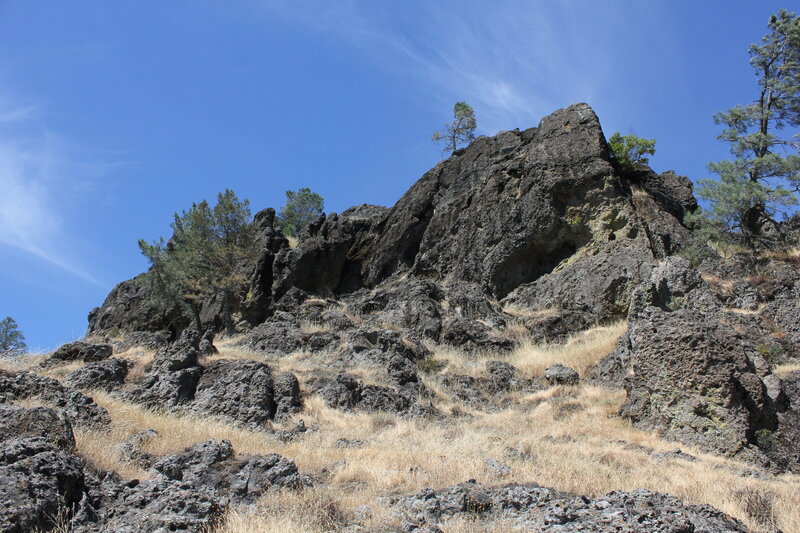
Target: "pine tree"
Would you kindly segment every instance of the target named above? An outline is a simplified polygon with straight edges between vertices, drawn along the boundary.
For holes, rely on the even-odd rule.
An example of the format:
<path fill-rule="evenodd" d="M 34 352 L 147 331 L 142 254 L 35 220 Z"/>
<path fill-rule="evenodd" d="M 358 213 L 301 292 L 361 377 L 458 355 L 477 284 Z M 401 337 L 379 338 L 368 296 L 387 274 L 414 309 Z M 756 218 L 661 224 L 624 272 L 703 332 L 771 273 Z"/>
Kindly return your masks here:
<path fill-rule="evenodd" d="M 11 317 L 7 317 L 0 322 L 0 357 L 11 357 L 23 354 L 27 349 L 24 336 L 19 330 L 16 321 Z"/>
<path fill-rule="evenodd" d="M 302 188 L 297 191 L 286 191 L 286 202 L 279 214 L 278 223 L 285 234 L 292 237 L 296 237 L 302 230 L 306 226 L 321 215 L 324 211 L 324 200 L 320 195 L 311 191 L 310 188 Z"/>
<path fill-rule="evenodd" d="M 772 16 L 769 23 L 770 33 L 764 36 L 759 44 L 752 44 L 749 49 L 750 61 L 758 78 L 758 91 L 756 99 L 750 104 L 737 106 L 714 116 L 715 122 L 726 127 L 718 138 L 729 143 L 734 159 L 709 164 L 709 170 L 719 176 L 718 180 L 701 180 L 698 195 L 711 203 L 709 215 L 714 221 L 739 234 L 750 244 L 762 233 L 762 227 L 781 207 L 796 204 L 796 198 L 790 189 L 797 191 L 800 183 L 800 136 L 779 135 L 787 129 L 800 127 L 800 20 L 792 13 L 782 9 L 779 14 Z"/>
<path fill-rule="evenodd" d="M 615 132 L 609 140 L 609 145 L 612 155 L 619 165 L 625 171 L 629 171 L 634 169 L 639 165 L 647 165 L 649 161 L 648 155 L 654 155 L 656 140 L 643 138 L 631 134 L 623 136 L 620 132 Z"/>
<path fill-rule="evenodd" d="M 444 130 L 433 133 L 432 138 L 434 142 L 444 144 L 443 152 L 452 152 L 458 149 L 459 145 L 471 142 L 474 138 L 474 132 L 477 126 L 477 122 L 475 117 L 473 108 L 465 102 L 457 102 L 454 106 L 454 119 L 452 122 L 445 124 Z"/>
<path fill-rule="evenodd" d="M 229 189 L 217 196 L 217 204 L 212 208 L 205 200 L 192 206 L 190 210 L 175 214 L 172 226 L 173 236 L 167 243 L 161 238 L 152 244 L 140 239 L 139 248 L 152 265 L 144 279 L 154 302 L 167 306 L 180 302 L 190 315 L 198 328 L 202 328 L 201 315 L 204 302 L 214 298 L 222 298 L 225 327 L 229 335 L 234 332 L 231 311 L 236 296 L 244 287 L 246 279 L 241 267 L 254 259 L 258 251 L 255 245 L 256 229 L 252 221 L 248 200 L 240 201 L 233 191 Z"/>

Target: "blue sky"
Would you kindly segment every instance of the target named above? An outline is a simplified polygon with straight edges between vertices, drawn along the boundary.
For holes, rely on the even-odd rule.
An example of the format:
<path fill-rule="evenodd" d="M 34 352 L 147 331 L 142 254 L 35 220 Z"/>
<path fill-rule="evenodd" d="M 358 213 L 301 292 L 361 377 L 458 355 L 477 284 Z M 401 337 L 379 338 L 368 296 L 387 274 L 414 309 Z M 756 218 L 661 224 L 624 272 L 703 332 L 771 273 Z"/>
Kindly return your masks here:
<path fill-rule="evenodd" d="M 14 316 L 32 349 L 47 349 L 84 335 L 87 313 L 102 301 L 113 285 L 146 269 L 135 242 L 167 234 L 171 214 L 230 187 L 255 208 L 283 205 L 285 190 L 310 187 L 324 196 L 327 211 L 340 211 L 360 202 L 390 205 L 441 156 L 428 136 L 450 118 L 454 101 L 465 100 L 475 108 L 480 134 L 535 126 L 543 115 L 580 100 L 595 108 L 607 135 L 619 131 L 657 139 L 657 154 L 650 162 L 657 171 L 673 169 L 694 179 L 706 177 L 705 163 L 727 157 L 727 147 L 717 141 L 713 113 L 753 99 L 756 80 L 747 61 L 747 46 L 766 33 L 769 16 L 787 4 L 768 1 L 445 1 L 431 2 L 263 0 L 141 2 L 0 0 L 0 317 Z"/>

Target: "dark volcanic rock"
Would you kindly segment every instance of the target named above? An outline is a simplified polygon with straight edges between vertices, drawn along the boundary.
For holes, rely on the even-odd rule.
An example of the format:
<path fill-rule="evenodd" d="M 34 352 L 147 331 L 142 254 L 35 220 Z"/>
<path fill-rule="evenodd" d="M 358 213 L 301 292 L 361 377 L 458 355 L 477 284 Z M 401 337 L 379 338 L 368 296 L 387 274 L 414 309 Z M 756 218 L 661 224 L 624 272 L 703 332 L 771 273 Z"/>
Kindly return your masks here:
<path fill-rule="evenodd" d="M 757 353 L 750 340 L 730 326 L 698 311 L 680 310 L 670 313 L 651 306 L 641 312 L 638 320 L 632 325 L 628 335 L 631 346 L 632 373 L 624 383 L 629 396 L 621 409 L 621 415 L 631 418 L 637 426 L 661 431 L 666 437 L 702 447 L 707 450 L 728 455 L 736 455 L 763 463 L 765 458 L 755 445 L 755 435 L 760 430 L 774 428 L 777 424 L 776 409 L 750 357 Z"/>
<path fill-rule="evenodd" d="M 84 509 L 73 521 L 71 532 L 76 533 L 94 533 L 103 532 L 126 533 L 166 533 L 170 532 L 187 533 L 206 533 L 220 520 L 226 506 L 206 491 L 200 490 L 191 484 L 167 479 L 152 479 L 141 482 L 135 481 L 125 483 L 109 473 L 101 479 L 89 480 L 89 496 Z"/>
<path fill-rule="evenodd" d="M 202 374 L 202 367 L 191 367 L 171 372 L 151 373 L 135 383 L 131 389 L 124 392 L 122 396 L 127 400 L 154 408 L 172 407 L 188 403 L 194 398 L 196 388 Z"/>
<path fill-rule="evenodd" d="M 49 408 L 39 407 L 29 409 L 10 404 L 0 404 L 0 441 L 4 442 L 19 438 L 29 438 L 40 437 L 59 448 L 70 451 L 74 448 L 75 442 L 71 423 L 63 414 Z"/>
<path fill-rule="evenodd" d="M 132 279 L 118 284 L 109 294 L 101 306 L 91 311 L 88 317 L 88 335 L 103 333 L 115 329 L 126 331 L 169 331 L 174 333 L 188 326 L 190 322 L 184 315 L 180 307 L 176 305 L 166 312 L 150 302 L 146 289 L 142 281 L 143 274 Z"/>
<path fill-rule="evenodd" d="M 274 382 L 274 390 L 275 418 L 279 420 L 302 410 L 302 400 L 299 382 L 296 376 L 289 372 L 283 372 L 275 377 Z"/>
<path fill-rule="evenodd" d="M 91 390 L 98 389 L 109 391 L 119 388 L 124 384 L 127 375 L 132 363 L 125 359 L 111 358 L 104 361 L 89 364 L 69 373 L 65 380 L 68 385 L 77 389 Z"/>
<path fill-rule="evenodd" d="M 218 415 L 224 416 L 242 423 L 262 426 L 274 417 L 276 410 L 274 398 L 274 386 L 271 371 L 267 365 L 255 361 L 237 360 L 221 360 L 213 363 L 205 369 L 197 385 L 191 407 L 195 411 L 201 414 Z"/>
<path fill-rule="evenodd" d="M 413 496 L 400 499 L 394 504 L 400 518 L 405 521 L 401 531 L 439 531 L 438 526 L 447 519 L 459 516 L 481 518 L 487 532 L 492 530 L 492 519 L 510 520 L 522 531 L 557 532 L 640 533 L 667 532 L 744 533 L 748 531 L 741 522 L 707 505 L 686 505 L 673 496 L 644 490 L 636 490 L 629 492 L 613 492 L 596 499 L 563 493 L 533 483 L 486 487 L 473 482 L 439 490 L 425 489 Z"/>
<path fill-rule="evenodd" d="M 52 529 L 61 513 L 68 512 L 78 505 L 84 494 L 84 478 L 81 461 L 50 443 L 47 438 L 18 438 L 0 442 L 0 530 L 9 533 L 27 533 L 37 530 L 48 531 Z"/>
<path fill-rule="evenodd" d="M 63 411 L 72 423 L 77 425 L 101 427 L 109 424 L 108 412 L 102 407 L 94 403 L 92 399 L 75 390 L 65 387 L 56 380 L 27 372 L 11 373 L 0 371 L 0 394 L 8 401 L 17 401 L 32 398 L 37 398 L 44 404 Z"/>
<path fill-rule="evenodd" d="M 489 327 L 482 322 L 475 320 L 471 320 L 464 318 L 455 317 L 448 320 L 443 324 L 442 329 L 441 340 L 446 343 L 469 350 L 482 350 L 505 351 L 512 349 L 514 344 L 511 339 L 500 336 Z"/>
<path fill-rule="evenodd" d="M 216 494 L 226 503 L 253 503 L 270 488 L 299 488 L 309 486 L 312 481 L 306 476 L 299 474 L 293 462 L 277 454 L 251 456 L 240 458 L 235 457 L 231 442 L 210 440 L 185 449 L 182 453 L 165 457 L 154 464 L 153 469 L 169 479 L 182 481 Z"/>
<path fill-rule="evenodd" d="M 547 368 L 544 375 L 546 381 L 551 385 L 577 385 L 579 381 L 579 374 L 574 370 L 561 364 L 554 364 Z"/>
<path fill-rule="evenodd" d="M 303 344 L 303 335 L 299 326 L 296 322 L 280 319 L 270 319 L 253 329 L 241 342 L 242 345 L 252 350 L 273 354 L 282 355 L 287 355 L 301 348 Z"/>
<path fill-rule="evenodd" d="M 285 238 L 274 229 L 274 210 L 265 210 L 256 216 L 265 253 L 251 271 L 247 297 L 233 307 L 252 325 L 260 324 L 244 342 L 253 349 L 277 354 L 290 353 L 304 346 L 299 320 L 323 321 L 324 311 L 318 300 L 344 299 L 352 312 L 373 326 L 388 324 L 431 338 L 451 339 L 467 347 L 492 339 L 480 332 L 476 320 L 496 331 L 506 320 L 497 300 L 536 310 L 551 309 L 572 313 L 586 324 L 625 314 L 633 288 L 648 276 L 659 260 L 672 253 L 688 232 L 681 224 L 682 215 L 696 207 L 688 180 L 673 173 L 656 174 L 644 168 L 635 173 L 621 173 L 613 163 L 599 121 L 588 104 L 575 104 L 545 117 L 536 128 L 503 132 L 493 137 L 482 137 L 438 164 L 415 183 L 391 209 L 374 206 L 360 206 L 319 218 L 307 226 L 294 249 L 287 247 Z M 187 325 L 173 316 L 152 314 L 140 284 L 133 281 L 120 284 L 90 319 L 90 331 L 113 328 L 178 331 Z M 207 324 L 220 329 L 219 301 L 204 305 Z M 282 310 L 295 317 L 293 321 L 276 318 Z M 337 322 L 350 326 L 340 315 Z"/>
<path fill-rule="evenodd" d="M 64 361 L 76 361 L 93 362 L 102 360 L 111 356 L 113 351 L 112 346 L 105 344 L 92 344 L 80 341 L 76 341 L 60 346 L 49 358 L 53 360 Z"/>
<path fill-rule="evenodd" d="M 320 394 L 329 406 L 342 409 L 356 409 L 366 411 L 382 411 L 395 413 L 406 416 L 424 416 L 437 413 L 434 408 L 421 405 L 417 400 L 417 395 L 415 391 L 406 389 L 395 389 L 374 385 L 364 385 L 348 374 L 341 374 L 331 383 L 321 389 Z"/>

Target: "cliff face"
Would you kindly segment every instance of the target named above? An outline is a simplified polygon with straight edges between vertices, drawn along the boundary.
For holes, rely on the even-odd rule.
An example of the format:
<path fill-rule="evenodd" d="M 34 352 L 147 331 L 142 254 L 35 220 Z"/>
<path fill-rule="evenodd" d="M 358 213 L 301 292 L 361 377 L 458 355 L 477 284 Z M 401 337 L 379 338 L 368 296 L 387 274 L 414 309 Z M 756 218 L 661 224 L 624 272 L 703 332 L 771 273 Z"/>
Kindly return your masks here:
<path fill-rule="evenodd" d="M 273 228 L 271 215 L 259 214 L 265 249 L 262 259 L 251 270 L 251 288 L 241 302 L 242 315 L 253 326 L 263 321 L 277 308 L 289 309 L 309 296 L 356 299 L 368 292 L 426 281 L 434 284 L 437 306 L 469 293 L 470 307 L 481 308 L 499 302 L 539 310 L 544 309 L 585 314 L 587 322 L 624 314 L 632 287 L 648 278 L 657 260 L 667 255 L 686 235 L 680 221 L 684 211 L 695 207 L 689 180 L 671 173 L 657 175 L 648 169 L 624 177 L 614 168 L 598 118 L 587 104 L 576 104 L 545 117 L 538 127 L 480 138 L 428 171 L 391 209 L 364 205 L 318 219 L 304 232 L 298 246 L 291 250 Z M 151 329 L 155 320 L 139 321 L 136 303 L 125 302 L 124 283 L 90 317 L 90 333 L 117 326 L 128 330 Z M 215 320 L 211 304 L 208 319 L 213 324 Z M 437 334 L 440 328 L 432 327 L 426 334 Z"/>

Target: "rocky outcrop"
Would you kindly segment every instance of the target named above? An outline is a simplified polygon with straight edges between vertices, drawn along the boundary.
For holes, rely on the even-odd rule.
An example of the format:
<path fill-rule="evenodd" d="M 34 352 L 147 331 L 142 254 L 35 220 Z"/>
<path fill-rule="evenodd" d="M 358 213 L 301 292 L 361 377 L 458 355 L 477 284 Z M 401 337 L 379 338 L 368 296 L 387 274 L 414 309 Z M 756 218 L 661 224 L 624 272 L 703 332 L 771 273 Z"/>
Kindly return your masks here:
<path fill-rule="evenodd" d="M 299 386 L 296 377 L 289 373 L 282 374 L 274 382 L 271 370 L 266 364 L 249 360 L 218 360 L 206 366 L 200 364 L 199 353 L 203 344 L 212 346 L 207 335 L 201 335 L 196 330 L 186 329 L 176 342 L 160 351 L 154 359 L 145 376 L 121 393 L 124 399 L 158 409 L 171 408 L 204 416 L 216 416 L 262 429 L 271 419 L 284 417 L 299 410 L 301 404 Z"/>
<path fill-rule="evenodd" d="M 777 422 L 772 398 L 767 393 L 767 388 L 750 358 L 758 353 L 748 339 L 729 325 L 714 321 L 699 311 L 678 310 L 672 313 L 651 307 L 645 310 L 629 332 L 630 343 L 633 347 L 632 373 L 626 380 L 627 399 L 620 412 L 640 427 L 659 430 L 668 438 L 700 446 L 705 449 L 726 455 L 739 455 L 759 461 L 761 453 L 754 444 L 757 431 L 774 427 Z"/>
<path fill-rule="evenodd" d="M 89 397 L 77 391 L 63 386 L 56 380 L 27 372 L 10 373 L 0 370 L 0 396 L 7 402 L 35 399 L 64 413 L 73 424 L 89 427 L 102 427 L 108 425 L 109 421 L 108 412 L 102 407 L 98 405 Z"/>
<path fill-rule="evenodd" d="M 68 521 L 72 510 L 78 506 L 84 495 L 84 475 L 80 459 L 70 454 L 42 437 L 27 438 L 21 437 L 0 442 L 0 530 L 10 533 L 26 533 L 37 530 L 46 531 L 52 530 L 61 517 Z"/>
<path fill-rule="evenodd" d="M 191 405 L 191 409 L 201 414 L 211 413 L 227 417 L 245 424 L 264 425 L 275 416 L 276 410 L 273 377 L 268 365 L 253 361 L 243 361 L 221 360 L 207 366 L 198 382 Z"/>
<path fill-rule="evenodd" d="M 412 496 L 398 499 L 393 505 L 403 521 L 402 531 L 442 531 L 438 527 L 447 519 L 461 516 L 482 519 L 486 531 L 492 531 L 492 520 L 511 521 L 514 529 L 539 532 L 581 532 L 586 531 L 610 533 L 623 531 L 633 533 L 651 533 L 656 531 L 687 532 L 744 533 L 748 531 L 741 522 L 707 505 L 687 505 L 671 495 L 643 490 L 611 492 L 602 497 L 594 498 L 573 495 L 542 487 L 534 483 L 487 487 L 474 482 L 469 482 L 439 490 L 425 489 Z"/>
<path fill-rule="evenodd" d="M 237 300 L 235 309 L 252 327 L 283 310 L 305 321 L 303 303 L 310 299 L 335 298 L 346 301 L 356 315 L 371 314 L 370 322 L 394 325 L 432 339 L 457 342 L 468 348 L 497 348 L 496 339 L 478 331 L 482 325 L 502 329 L 507 318 L 497 301 L 521 307 L 562 311 L 589 324 L 625 313 L 633 287 L 648 277 L 660 258 L 672 253 L 687 235 L 680 218 L 696 207 L 688 180 L 671 172 L 659 175 L 645 168 L 633 173 L 621 173 L 614 165 L 596 114 L 585 104 L 576 104 L 545 117 L 538 127 L 479 138 L 426 173 L 391 209 L 364 205 L 319 218 L 303 230 L 296 248 L 289 248 L 284 237 L 274 227 L 274 210 L 264 210 L 255 217 L 260 230 L 261 257 L 250 273 L 247 296 Z M 146 306 L 141 283 L 125 282 L 90 317 L 90 332 L 114 328 L 178 331 L 187 325 L 168 314 L 159 315 Z M 303 346 L 302 334 L 288 323 L 271 320 L 252 333 L 252 346 L 288 353 Z M 203 312 L 210 327 L 220 326 L 211 301 Z"/>
<path fill-rule="evenodd" d="M 65 379 L 65 383 L 73 388 L 81 390 L 100 390 L 111 391 L 119 388 L 125 383 L 125 379 L 132 364 L 129 360 L 117 358 L 111 358 L 106 360 L 86 365 L 69 373 Z"/>
<path fill-rule="evenodd" d="M 319 392 L 325 401 L 330 407 L 347 410 L 353 409 L 367 412 L 380 411 L 392 413 L 410 417 L 425 416 L 436 414 L 435 409 L 431 406 L 425 406 L 419 403 L 415 390 L 407 388 L 392 388 L 376 385 L 369 385 L 361 383 L 352 376 L 345 374 L 341 374 L 331 383 L 321 388 Z"/>
<path fill-rule="evenodd" d="M 80 341 L 77 341 L 63 345 L 50 355 L 50 359 L 56 361 L 73 361 L 94 362 L 103 360 L 111 356 L 113 350 L 111 346 L 106 344 L 92 344 Z"/>
<path fill-rule="evenodd" d="M 72 426 L 69 420 L 64 414 L 53 409 L 41 407 L 33 408 L 25 408 L 10 404 L 0 404 L 0 441 L 8 441 L 19 438 L 43 438 L 50 444 L 64 450 L 71 451 L 75 445 L 75 441 Z"/>

